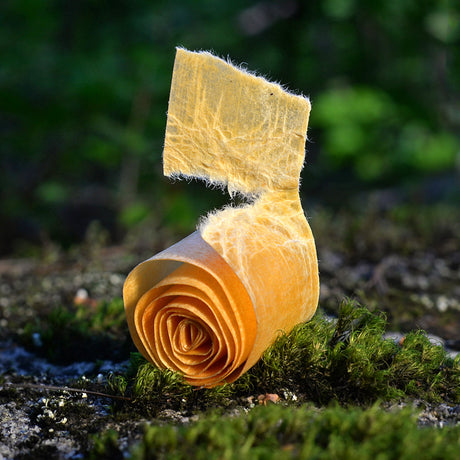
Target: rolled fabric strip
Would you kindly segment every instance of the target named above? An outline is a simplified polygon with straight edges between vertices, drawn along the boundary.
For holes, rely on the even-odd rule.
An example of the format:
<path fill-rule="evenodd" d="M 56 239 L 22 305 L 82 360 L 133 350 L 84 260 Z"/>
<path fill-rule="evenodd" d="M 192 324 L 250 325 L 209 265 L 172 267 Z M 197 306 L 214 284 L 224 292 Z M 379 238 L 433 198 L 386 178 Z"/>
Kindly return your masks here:
<path fill-rule="evenodd" d="M 137 266 L 129 275 L 124 286 L 124 299 L 129 328 L 135 344 L 142 354 L 161 368 L 169 368 L 183 374 L 190 384 L 201 386 L 211 386 L 225 381 L 230 382 L 238 378 L 253 347 L 256 335 L 257 321 L 251 300 L 241 281 L 221 256 L 195 232 L 178 243 Z"/>
<path fill-rule="evenodd" d="M 230 193 L 239 192 L 248 198 L 248 204 L 238 207 L 229 207 L 207 216 L 195 233 L 137 266 L 128 276 L 123 289 L 123 294 L 129 329 L 135 345 L 146 358 L 160 367 L 177 371 L 192 385 L 210 387 L 235 380 L 255 364 L 280 332 L 288 332 L 298 323 L 310 319 L 316 310 L 319 294 L 318 264 L 313 236 L 303 212 L 298 191 L 310 106 L 308 99 L 288 93 L 279 86 L 241 70 L 208 53 L 194 53 L 178 48 L 173 72 L 163 162 L 165 174 L 174 177 L 198 177 L 210 183 L 227 186 Z"/>

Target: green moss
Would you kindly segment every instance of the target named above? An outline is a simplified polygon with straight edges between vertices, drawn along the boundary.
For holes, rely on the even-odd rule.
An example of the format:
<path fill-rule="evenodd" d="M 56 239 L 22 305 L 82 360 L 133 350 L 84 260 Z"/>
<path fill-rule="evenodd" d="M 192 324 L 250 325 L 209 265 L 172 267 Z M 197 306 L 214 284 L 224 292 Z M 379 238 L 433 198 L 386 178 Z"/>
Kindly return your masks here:
<path fill-rule="evenodd" d="M 113 430 L 108 430 L 103 433 L 99 433 L 91 437 L 92 443 L 92 447 L 85 458 L 88 460 L 121 460 L 124 458 L 122 453 L 118 445 L 118 433 Z"/>
<path fill-rule="evenodd" d="M 280 391 L 286 388 L 302 395 L 307 399 L 322 403 L 335 399 L 346 402 L 368 403 L 380 399 L 391 400 L 404 397 L 419 397 L 434 401 L 444 399 L 459 401 L 460 363 L 449 358 L 443 348 L 432 344 L 422 331 L 409 334 L 401 346 L 392 340 L 383 338 L 386 323 L 383 316 L 370 313 L 367 309 L 347 301 L 342 303 L 337 321 L 333 323 L 318 315 L 312 321 L 298 326 L 288 335 L 281 336 L 265 354 L 260 362 L 243 377 L 248 385 L 258 391 Z M 236 387 L 242 383 L 236 382 Z"/>
<path fill-rule="evenodd" d="M 88 307 L 81 307 L 77 308 L 75 316 L 76 320 L 81 322 L 87 325 L 91 332 L 100 332 L 117 334 L 121 328 L 125 328 L 126 321 L 126 317 L 122 298 L 116 298 L 109 302 L 102 302 L 97 305 L 95 309 L 91 311 Z"/>
<path fill-rule="evenodd" d="M 189 392 L 191 388 L 190 386 L 184 383 L 180 375 L 170 370 L 161 370 L 156 367 L 151 365 L 148 363 L 144 363 L 139 367 L 134 384 L 133 393 L 136 398 L 146 398 L 153 394 L 170 394 L 180 392 L 183 396 L 184 392 Z"/>
<path fill-rule="evenodd" d="M 94 307 L 83 305 L 72 308 L 60 307 L 51 311 L 47 318 L 39 318 L 25 325 L 21 341 L 29 348 L 53 362 L 60 364 L 66 364 L 78 361 L 101 359 L 122 359 L 123 353 L 127 352 L 129 345 L 124 308 L 122 298 L 117 298 L 109 302 L 101 302 Z M 34 340 L 34 336 L 39 338 Z"/>
<path fill-rule="evenodd" d="M 342 403 L 370 404 L 377 400 L 391 401 L 403 398 L 421 398 L 430 401 L 460 401 L 460 357 L 452 361 L 441 346 L 432 345 L 423 331 L 409 333 L 401 345 L 383 337 L 386 323 L 384 316 L 374 314 L 350 301 L 345 301 L 340 308 L 339 317 L 334 322 L 318 314 L 309 322 L 299 325 L 289 334 L 282 334 L 265 353 L 260 361 L 236 382 L 209 390 L 198 389 L 185 384 L 180 376 L 168 370 L 159 370 L 135 354 L 130 378 L 132 395 L 146 407 L 195 407 L 206 408 L 213 405 L 225 405 L 228 398 L 236 399 L 262 393 L 294 394 L 299 401 L 312 401 L 323 404 L 336 400 Z"/>
<path fill-rule="evenodd" d="M 297 458 L 322 459 L 347 459 L 373 460 L 426 458 L 448 460 L 457 459 L 460 446 L 460 426 L 449 426 L 442 429 L 430 428 L 418 428 L 414 414 L 408 408 L 395 413 L 383 411 L 376 405 L 364 410 L 357 408 L 344 408 L 333 405 L 321 411 L 310 405 L 297 408 L 273 406 L 255 408 L 248 413 L 235 417 L 223 416 L 219 414 L 208 416 L 188 425 L 153 425 L 148 427 L 141 442 L 134 450 L 130 458 L 134 460 L 144 460 L 168 458 L 223 459 L 278 459 Z"/>
<path fill-rule="evenodd" d="M 126 392 L 128 386 L 128 382 L 127 378 L 123 375 L 119 375 L 111 373 L 107 377 L 107 386 L 109 393 L 124 396 Z"/>

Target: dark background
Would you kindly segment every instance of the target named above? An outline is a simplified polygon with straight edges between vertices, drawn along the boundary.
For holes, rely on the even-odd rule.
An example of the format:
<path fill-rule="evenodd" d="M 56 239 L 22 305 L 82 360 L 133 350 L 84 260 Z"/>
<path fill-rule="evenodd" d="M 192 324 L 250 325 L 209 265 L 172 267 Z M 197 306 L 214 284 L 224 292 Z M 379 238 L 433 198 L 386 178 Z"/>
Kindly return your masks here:
<path fill-rule="evenodd" d="M 308 210 L 320 205 L 337 209 L 348 206 L 356 196 L 366 197 L 378 190 L 385 191 L 382 206 L 390 206 L 394 198 L 416 204 L 433 200 L 459 203 L 458 180 L 460 141 L 460 14 L 455 1 L 404 0 L 244 1 L 201 0 L 193 1 L 103 0 L 5 0 L 0 5 L 0 133 L 0 255 L 28 255 L 33 248 L 53 241 L 66 249 L 82 240 L 95 223 L 107 232 L 110 242 L 118 243 L 141 226 L 148 228 L 152 242 L 160 231 L 190 233 L 201 214 L 228 201 L 226 196 L 199 183 L 170 182 L 162 177 L 161 157 L 175 46 L 213 51 L 311 98 L 312 104 L 306 165 L 303 172 L 302 195 Z"/>

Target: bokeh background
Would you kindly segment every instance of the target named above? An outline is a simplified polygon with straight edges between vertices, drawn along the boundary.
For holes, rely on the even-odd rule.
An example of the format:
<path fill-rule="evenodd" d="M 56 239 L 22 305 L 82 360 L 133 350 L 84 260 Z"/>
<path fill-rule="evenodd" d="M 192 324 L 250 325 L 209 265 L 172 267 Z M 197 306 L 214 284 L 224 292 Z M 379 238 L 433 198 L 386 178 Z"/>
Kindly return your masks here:
<path fill-rule="evenodd" d="M 113 0 L 4 0 L 0 7 L 0 131 L 0 256 L 30 254 L 31 248 L 52 242 L 66 249 L 82 240 L 95 225 L 104 231 L 109 241 L 117 244 L 141 228 L 152 241 L 164 230 L 177 234 L 192 232 L 199 216 L 229 200 L 221 191 L 206 190 L 203 184 L 171 183 L 163 177 L 161 159 L 170 84 L 176 46 L 213 51 L 311 98 L 312 103 L 306 165 L 303 172 L 302 197 L 308 210 L 322 205 L 334 209 L 365 203 L 379 191 L 377 206 L 387 207 L 402 201 L 416 204 L 433 200 L 459 204 L 460 98 L 460 16 L 458 2 L 441 0 L 361 0 L 285 1 L 201 0 L 191 1 Z"/>

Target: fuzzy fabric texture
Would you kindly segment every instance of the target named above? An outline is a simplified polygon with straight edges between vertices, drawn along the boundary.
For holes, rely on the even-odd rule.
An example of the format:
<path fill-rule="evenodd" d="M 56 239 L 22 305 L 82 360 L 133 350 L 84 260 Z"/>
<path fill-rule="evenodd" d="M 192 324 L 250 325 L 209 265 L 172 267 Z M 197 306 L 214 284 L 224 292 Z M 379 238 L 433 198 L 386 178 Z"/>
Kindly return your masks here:
<path fill-rule="evenodd" d="M 163 160 L 165 176 L 203 179 L 208 184 L 227 187 L 230 194 L 240 193 L 250 202 L 240 207 L 231 207 L 209 214 L 200 224 L 197 232 L 138 266 L 129 275 L 124 287 L 124 300 L 131 334 L 138 349 L 155 364 L 181 372 L 190 384 L 204 386 L 213 386 L 234 380 L 254 365 L 281 331 L 288 332 L 298 323 L 310 319 L 316 310 L 319 296 L 318 264 L 313 236 L 302 209 L 298 191 L 304 153 L 310 105 L 308 99 L 288 93 L 279 85 L 266 81 L 206 52 L 197 53 L 178 48 L 172 81 Z"/>
<path fill-rule="evenodd" d="M 210 184 L 227 186 L 230 194 L 237 192 L 247 195 L 254 195 L 273 190 L 297 189 L 304 158 L 304 147 L 310 109 L 310 104 L 307 98 L 290 94 L 279 85 L 242 70 L 206 52 L 196 53 L 178 49 L 174 66 L 169 105 L 163 161 L 165 175 L 200 178 Z"/>

